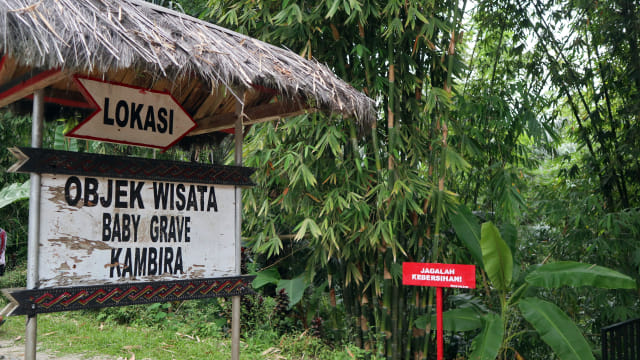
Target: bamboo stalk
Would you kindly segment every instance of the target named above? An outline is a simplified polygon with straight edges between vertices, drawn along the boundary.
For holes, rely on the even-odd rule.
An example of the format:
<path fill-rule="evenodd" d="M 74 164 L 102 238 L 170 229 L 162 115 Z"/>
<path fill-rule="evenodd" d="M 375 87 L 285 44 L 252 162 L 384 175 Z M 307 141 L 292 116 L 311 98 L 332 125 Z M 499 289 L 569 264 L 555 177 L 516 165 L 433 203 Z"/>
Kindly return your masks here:
<path fill-rule="evenodd" d="M 354 308 L 354 312 L 353 317 L 355 321 L 355 325 L 356 333 L 355 343 L 359 348 L 363 347 L 361 323 L 361 306 L 360 304 L 361 298 L 358 292 L 358 286 L 354 284 L 355 285 L 350 287 L 353 292 Z"/>
<path fill-rule="evenodd" d="M 394 283 L 392 290 L 392 312 L 391 316 L 392 328 L 392 360 L 400 360 L 400 345 L 399 343 L 400 339 L 399 332 L 400 330 L 399 323 L 400 303 L 402 299 L 400 299 L 400 285 Z"/>

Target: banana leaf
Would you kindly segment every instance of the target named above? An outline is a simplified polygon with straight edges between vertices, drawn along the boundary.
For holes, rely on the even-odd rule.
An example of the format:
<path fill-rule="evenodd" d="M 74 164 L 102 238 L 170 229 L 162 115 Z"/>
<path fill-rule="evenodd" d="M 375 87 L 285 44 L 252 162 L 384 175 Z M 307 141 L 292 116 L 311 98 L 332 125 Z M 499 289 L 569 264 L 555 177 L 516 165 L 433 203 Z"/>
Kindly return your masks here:
<path fill-rule="evenodd" d="M 513 264 L 512 254 L 508 246 L 501 236 L 498 229 L 490 222 L 482 223 L 481 230 L 481 237 L 480 242 L 483 258 L 484 268 L 493 286 L 499 290 L 508 290 L 512 280 Z"/>
<path fill-rule="evenodd" d="M 605 267 L 594 265 L 568 261 L 564 261 L 542 265 L 528 275 L 525 279 L 527 283 L 535 286 L 547 288 L 557 288 L 563 286 L 572 286 L 576 287 L 585 286 L 590 286 L 608 289 L 636 289 L 636 283 L 634 279 L 626 275 Z"/>
<path fill-rule="evenodd" d="M 29 199 L 30 186 L 30 182 L 28 179 L 24 184 L 15 183 L 8 186 L 0 190 L 0 209 L 14 202 L 25 199 Z"/>
<path fill-rule="evenodd" d="M 475 215 L 463 204 L 459 204 L 455 212 L 450 219 L 457 236 L 465 245 L 470 252 L 473 258 L 480 267 L 483 267 L 482 254 L 480 243 L 480 225 Z"/>
<path fill-rule="evenodd" d="M 482 317 L 483 329 L 479 335 L 475 337 L 472 343 L 472 352 L 469 357 L 469 360 L 495 360 L 502 345 L 504 334 L 503 319 L 496 314 L 490 313 Z"/>
<path fill-rule="evenodd" d="M 536 298 L 525 298 L 518 303 L 523 316 L 535 329 L 539 334 L 544 342 L 548 344 L 559 358 L 565 360 L 586 360 L 595 359 L 589 345 L 577 327 L 567 315 L 562 310 L 552 303 Z"/>

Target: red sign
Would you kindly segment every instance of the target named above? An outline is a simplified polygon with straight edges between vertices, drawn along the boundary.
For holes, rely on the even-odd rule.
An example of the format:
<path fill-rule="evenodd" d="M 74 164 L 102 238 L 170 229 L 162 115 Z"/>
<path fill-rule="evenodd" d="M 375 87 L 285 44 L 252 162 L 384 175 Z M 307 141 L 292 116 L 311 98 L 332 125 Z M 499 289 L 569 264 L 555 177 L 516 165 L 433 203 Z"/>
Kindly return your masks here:
<path fill-rule="evenodd" d="M 67 136 L 78 138 L 111 142 L 130 145 L 149 147 L 167 150 L 189 132 L 197 125 L 191 117 L 169 93 L 150 90 L 122 84 L 110 83 L 88 78 L 75 77 L 84 94 L 97 110 L 72 130 Z"/>
<path fill-rule="evenodd" d="M 434 263 L 421 263 L 405 262 L 403 265 L 403 285 L 428 286 L 439 287 L 462 288 L 476 288 L 475 265 L 446 264 Z"/>

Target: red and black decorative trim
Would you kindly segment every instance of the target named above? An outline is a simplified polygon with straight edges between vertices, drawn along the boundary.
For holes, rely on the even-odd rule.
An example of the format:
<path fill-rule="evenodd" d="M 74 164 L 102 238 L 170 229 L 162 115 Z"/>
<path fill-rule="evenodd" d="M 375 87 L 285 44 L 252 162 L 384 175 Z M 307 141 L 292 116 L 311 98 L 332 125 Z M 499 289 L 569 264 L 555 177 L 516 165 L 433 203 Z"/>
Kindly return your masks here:
<path fill-rule="evenodd" d="M 250 285 L 255 276 L 239 276 L 235 277 L 212 278 L 172 281 L 147 282 L 123 284 L 113 284 L 90 286 L 26 290 L 22 289 L 8 289 L 3 292 L 19 305 L 10 315 L 33 315 L 41 313 L 46 313 L 99 308 L 153 303 L 246 295 L 255 294 Z"/>
<path fill-rule="evenodd" d="M 12 172 L 28 172 L 54 174 L 89 176 L 164 181 L 226 185 L 255 186 L 250 177 L 256 169 L 246 167 L 211 165 L 196 163 L 149 159 L 73 152 L 45 149 L 20 147 L 9 149 L 19 161 L 8 170 Z"/>

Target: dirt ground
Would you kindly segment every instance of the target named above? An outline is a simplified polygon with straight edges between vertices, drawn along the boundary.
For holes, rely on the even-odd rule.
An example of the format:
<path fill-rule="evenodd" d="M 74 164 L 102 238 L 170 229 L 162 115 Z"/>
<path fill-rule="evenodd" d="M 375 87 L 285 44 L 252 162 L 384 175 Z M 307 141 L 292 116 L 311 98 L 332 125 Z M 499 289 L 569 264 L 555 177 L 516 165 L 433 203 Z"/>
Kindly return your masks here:
<path fill-rule="evenodd" d="M 25 356 L 25 347 L 24 342 L 20 339 L 16 339 L 12 340 L 0 340 L 0 360 L 23 360 Z M 38 349 L 36 358 L 39 360 L 130 360 L 125 358 L 92 357 L 87 357 L 80 355 L 56 355 L 55 352 L 49 351 L 45 352 Z"/>

